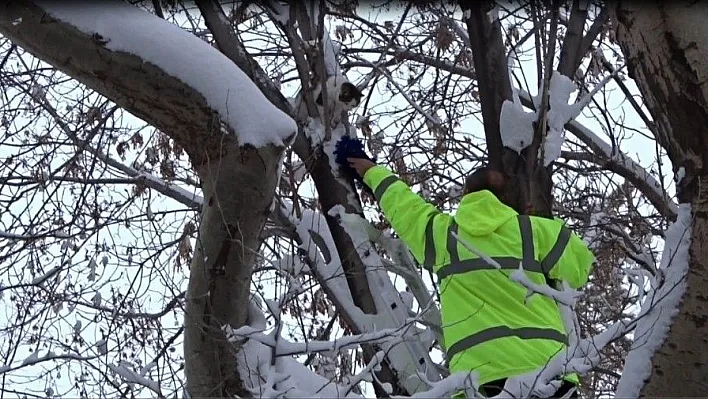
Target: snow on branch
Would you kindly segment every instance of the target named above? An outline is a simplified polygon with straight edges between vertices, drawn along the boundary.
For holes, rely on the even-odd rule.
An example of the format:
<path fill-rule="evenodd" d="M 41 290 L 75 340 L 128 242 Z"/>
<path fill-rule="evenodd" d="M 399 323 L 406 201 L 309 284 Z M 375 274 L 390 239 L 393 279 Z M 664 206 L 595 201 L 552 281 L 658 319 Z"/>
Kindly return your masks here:
<path fill-rule="evenodd" d="M 237 353 L 237 363 L 239 373 L 244 382 L 246 388 L 256 397 L 301 398 L 355 398 L 360 397 L 350 392 L 352 387 L 342 386 L 319 375 L 309 369 L 291 356 L 278 356 L 274 357 L 272 348 L 256 339 L 247 339 L 244 343 L 242 338 L 231 335 L 232 342 L 240 347 Z M 249 306 L 249 321 L 248 328 L 255 330 L 266 330 L 266 319 L 258 304 L 257 297 L 252 296 Z M 227 332 L 231 329 L 225 326 Z"/>
<path fill-rule="evenodd" d="M 675 219 L 677 212 L 677 205 L 664 191 L 661 184 L 644 168 L 631 158 L 604 141 L 590 129 L 576 120 L 571 120 L 566 125 L 567 129 L 602 158 L 610 161 L 609 169 L 614 171 L 632 182 L 662 214 L 670 219 Z M 534 107 L 534 98 L 524 90 L 518 90 L 519 97 L 525 107 Z"/>
<path fill-rule="evenodd" d="M 561 153 L 561 148 L 565 138 L 565 125 L 576 118 L 589 103 L 593 97 L 615 74 L 608 75 L 589 93 L 572 105 L 568 103 L 572 92 L 576 90 L 576 86 L 571 79 L 555 71 L 551 78 L 549 86 L 549 109 L 545 116 L 549 132 L 545 135 L 543 151 L 544 157 L 544 167 L 557 160 Z M 538 117 L 538 102 L 532 100 L 537 110 L 533 112 L 525 112 L 520 101 L 520 90 L 513 87 L 513 102 L 505 99 L 500 114 L 500 132 L 502 141 L 505 146 L 514 150 L 518 153 L 532 143 L 534 136 L 534 123 Z M 539 92 L 543 92 L 543 82 Z"/>
<path fill-rule="evenodd" d="M 342 74 L 341 70 L 337 57 L 341 50 L 340 46 L 333 41 L 328 31 L 325 29 L 323 36 L 323 58 L 327 76 L 339 76 Z"/>
<path fill-rule="evenodd" d="M 291 204 L 284 201 L 281 205 L 281 211 L 289 222 L 294 228 L 295 232 L 299 238 L 299 248 L 309 260 L 311 271 L 315 276 L 334 296 L 342 311 L 352 318 L 360 329 L 365 325 L 370 324 L 369 317 L 355 305 L 350 291 L 339 255 L 325 218 L 321 213 L 311 209 L 302 209 L 300 218 L 295 215 Z M 329 261 L 325 261 L 324 257 L 321 253 L 328 253 Z M 322 245 L 322 249 L 317 246 Z"/>
<path fill-rule="evenodd" d="M 505 100 L 502 105 L 500 116 L 500 132 L 503 145 L 519 153 L 533 142 L 534 130 L 533 124 L 537 118 L 537 112 L 525 112 L 521 105 Z"/>
<path fill-rule="evenodd" d="M 575 306 L 577 299 L 582 295 L 577 291 L 569 289 L 561 291 L 552 288 L 546 284 L 537 284 L 531 281 L 524 271 L 521 261 L 519 267 L 519 268 L 510 274 L 510 279 L 524 286 L 527 290 L 527 294 L 526 299 L 530 298 L 534 294 L 541 294 L 553 299 L 558 303 L 571 307 Z"/>
<path fill-rule="evenodd" d="M 297 130 L 294 120 L 269 102 L 246 74 L 224 55 L 204 41 L 176 25 L 129 4 L 121 2 L 80 2 L 37 0 L 36 3 L 52 16 L 71 25 L 102 42 L 108 50 L 132 54 L 174 76 L 199 92 L 227 125 L 237 134 L 239 143 L 260 147 L 270 144 L 283 146 Z"/>
<path fill-rule="evenodd" d="M 137 385 L 145 387 L 161 396 L 160 384 L 156 381 L 151 380 L 132 370 L 132 365 L 125 361 L 120 361 L 117 365 L 109 364 L 108 367 L 115 373 L 121 377 L 123 381 L 130 385 L 131 390 Z"/>
<path fill-rule="evenodd" d="M 625 362 L 624 369 L 616 391 L 616 397 L 638 397 L 641 389 L 651 373 L 651 360 L 654 354 L 663 344 L 667 336 L 672 323 L 672 319 L 678 314 L 680 304 L 686 288 L 686 278 L 689 268 L 689 249 L 691 244 L 692 226 L 692 214 L 690 204 L 679 204 L 678 219 L 667 229 L 664 247 L 660 263 L 659 270 L 663 278 L 659 286 L 648 293 L 639 313 L 634 334 L 634 341 Z"/>
<path fill-rule="evenodd" d="M 573 104 L 568 104 L 571 93 L 576 90 L 576 86 L 571 79 L 563 75 L 559 72 L 554 72 L 550 82 L 549 91 L 549 104 L 550 108 L 546 115 L 549 130 L 545 138 L 544 145 L 544 166 L 547 166 L 560 157 L 561 149 L 565 136 L 565 125 L 570 121 L 575 119 L 589 103 L 594 95 L 614 76 L 614 74 L 608 75 L 599 83 L 595 87 L 592 91 Z"/>
<path fill-rule="evenodd" d="M 423 324 L 433 329 L 438 341 L 443 343 L 441 314 L 433 296 L 429 291 L 417 269 L 415 262 L 407 247 L 400 239 L 392 237 L 390 233 L 371 229 L 377 233 L 369 237 L 370 240 L 377 243 L 388 253 L 392 260 L 391 262 L 386 262 L 386 267 L 388 271 L 396 274 L 404 279 L 406 285 L 421 308 L 420 315 L 424 319 Z M 413 308 L 407 304 L 405 308 Z M 402 292 L 401 295 L 406 294 L 406 292 Z"/>
<path fill-rule="evenodd" d="M 439 381 L 428 381 L 430 389 L 426 391 L 416 393 L 410 396 L 391 396 L 395 399 L 402 399 L 406 398 L 415 399 L 442 398 L 448 398 L 457 393 L 464 391 L 466 398 L 484 397 L 478 391 L 479 386 L 478 382 L 478 376 L 476 372 L 470 373 L 455 373 Z"/>
<path fill-rule="evenodd" d="M 343 206 L 338 205 L 331 208 L 329 214 L 337 218 L 340 224 L 348 234 L 360 258 L 365 266 L 365 270 L 370 290 L 378 313 L 373 317 L 376 329 L 397 329 L 411 324 L 416 320 L 411 320 L 408 316 L 408 311 L 385 268 L 381 257 L 370 239 L 373 227 L 367 220 L 357 214 L 347 213 Z M 391 366 L 398 373 L 398 378 L 406 389 L 412 393 L 419 392 L 423 387 L 421 379 L 421 373 L 429 381 L 438 381 L 441 377 L 429 355 L 429 349 L 432 344 L 433 335 L 415 328 L 404 328 L 406 338 L 396 343 L 387 342 L 382 345 Z"/>
<path fill-rule="evenodd" d="M 237 329 L 233 329 L 228 326 L 224 327 L 227 337 L 233 342 L 245 339 L 250 339 L 255 340 L 271 348 L 275 348 L 275 357 L 288 356 L 324 352 L 337 352 L 355 348 L 363 344 L 379 344 L 395 340 L 398 342 L 404 338 L 405 330 L 411 326 L 407 325 L 401 328 L 393 329 L 386 329 L 354 335 L 345 336 L 341 338 L 330 341 L 322 341 L 312 340 L 302 343 L 286 341 L 280 337 L 277 338 L 271 334 L 265 334 L 262 330 L 254 328 L 250 326 L 244 326 Z"/>
<path fill-rule="evenodd" d="M 352 239 L 358 253 L 366 267 L 366 274 L 378 314 L 366 314 L 354 304 L 339 256 L 324 216 L 320 213 L 310 209 L 303 209 L 299 218 L 293 214 L 291 205 L 285 202 L 280 207 L 282 214 L 294 228 L 301 251 L 308 257 L 310 270 L 332 296 L 331 299 L 342 313 L 353 323 L 352 328 L 368 337 L 390 336 L 392 331 L 400 332 L 394 339 L 382 339 L 379 343 L 391 367 L 396 371 L 400 382 L 411 392 L 416 392 L 426 387 L 421 382 L 420 374 L 426 375 L 425 380 L 435 381 L 440 379 L 436 366 L 429 358 L 428 349 L 432 344 L 435 334 L 415 327 L 416 322 L 435 324 L 434 318 L 427 316 L 436 313 L 430 311 L 435 302 L 421 303 L 421 311 L 416 318 L 409 317 L 408 310 L 385 270 L 383 261 L 368 236 L 381 235 L 366 220 L 355 214 L 347 214 L 341 205 L 333 207 L 330 213 L 339 219 L 344 228 Z M 318 251 L 318 247 L 322 253 L 326 252 L 330 255 L 327 262 Z M 329 350 L 327 345 L 320 349 Z"/>
<path fill-rule="evenodd" d="M 9 365 L 11 364 L 0 365 L 0 376 L 6 373 L 12 372 L 19 369 L 50 361 L 66 360 L 71 361 L 79 361 L 79 362 L 92 360 L 96 358 L 95 356 L 87 357 L 77 355 L 69 353 L 57 355 L 50 350 L 43 356 L 39 356 L 40 349 L 37 350 L 24 359 L 20 365 L 15 366 Z"/>

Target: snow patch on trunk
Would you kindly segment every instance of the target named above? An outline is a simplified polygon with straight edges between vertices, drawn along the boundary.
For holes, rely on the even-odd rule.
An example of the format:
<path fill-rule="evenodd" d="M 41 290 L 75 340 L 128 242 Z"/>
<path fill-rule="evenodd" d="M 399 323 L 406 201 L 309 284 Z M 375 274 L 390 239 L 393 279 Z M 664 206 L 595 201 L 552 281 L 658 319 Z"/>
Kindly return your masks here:
<path fill-rule="evenodd" d="M 537 119 L 537 112 L 525 112 L 520 104 L 515 104 L 508 100 L 504 100 L 500 114 L 500 132 L 503 145 L 519 153 L 532 143 L 534 134 L 533 122 Z"/>
<path fill-rule="evenodd" d="M 293 119 L 269 102 L 245 73 L 223 54 L 199 38 L 175 25 L 138 8 L 122 2 L 83 2 L 38 0 L 38 4 L 53 17 L 65 22 L 105 43 L 106 49 L 132 54 L 154 65 L 198 91 L 206 101 L 235 132 L 241 145 L 249 144 L 259 148 L 269 144 L 284 146 L 286 139 L 298 130 Z"/>
<path fill-rule="evenodd" d="M 550 108 L 547 114 L 548 127 L 549 129 L 545 139 L 544 152 L 544 166 L 548 166 L 552 162 L 559 158 L 561 154 L 561 148 L 565 138 L 565 124 L 573 118 L 574 108 L 568 104 L 571 93 L 577 89 L 571 79 L 555 71 L 549 84 L 549 104 Z"/>

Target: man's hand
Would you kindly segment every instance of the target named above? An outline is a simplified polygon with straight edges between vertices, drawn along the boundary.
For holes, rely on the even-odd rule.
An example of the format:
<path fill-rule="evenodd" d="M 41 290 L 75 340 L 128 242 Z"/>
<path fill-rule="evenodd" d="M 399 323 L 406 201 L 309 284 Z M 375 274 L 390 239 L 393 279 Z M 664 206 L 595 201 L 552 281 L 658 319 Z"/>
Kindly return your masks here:
<path fill-rule="evenodd" d="M 375 163 L 368 159 L 360 158 L 347 158 L 349 165 L 363 178 L 365 174 L 368 170 L 376 165 Z"/>

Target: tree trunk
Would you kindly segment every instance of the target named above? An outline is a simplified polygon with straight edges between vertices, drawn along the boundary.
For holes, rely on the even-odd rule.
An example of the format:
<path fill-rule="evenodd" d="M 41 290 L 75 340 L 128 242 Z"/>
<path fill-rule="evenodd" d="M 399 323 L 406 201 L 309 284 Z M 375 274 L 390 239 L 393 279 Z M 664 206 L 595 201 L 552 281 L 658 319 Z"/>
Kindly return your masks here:
<path fill-rule="evenodd" d="M 53 19 L 41 8 L 29 1 L 8 1 L 0 5 L 0 33 L 37 57 L 61 70 L 167 134 L 187 152 L 201 179 L 204 199 L 198 242 L 192 264 L 188 291 L 185 333 L 186 375 L 190 397 L 229 397 L 246 394 L 235 368 L 236 360 L 219 327 L 226 323 L 238 328 L 246 322 L 252 264 L 259 247 L 259 236 L 269 214 L 277 181 L 277 171 L 284 148 L 269 146 L 258 148 L 248 146 L 240 147 L 233 131 L 225 132 L 217 121 L 216 113 L 196 90 L 135 55 L 110 51 L 87 34 L 70 25 Z"/>
<path fill-rule="evenodd" d="M 494 2 L 463 2 L 463 11 L 466 15 L 465 21 L 467 26 L 468 41 L 472 54 L 483 120 L 489 165 L 498 170 L 503 170 L 511 180 L 501 200 L 521 213 L 528 213 L 533 209 L 538 214 L 551 216 L 551 181 L 546 168 L 537 168 L 534 153 L 538 150 L 537 146 L 525 149 L 521 155 L 503 146 L 500 130 L 500 115 L 503 102 L 511 99 L 511 85 L 507 71 L 506 49 L 502 37 L 501 24 L 498 19 L 490 22 L 489 12 L 495 7 Z M 532 195 L 531 190 L 534 186 L 534 191 L 546 195 Z"/>
<path fill-rule="evenodd" d="M 686 293 L 667 337 L 652 359 L 652 373 L 641 394 L 653 397 L 708 397 L 708 391 L 708 341 L 705 334 L 708 317 L 708 190 L 706 186 L 708 159 L 708 27 L 705 23 L 708 8 L 701 2 L 659 3 L 641 4 L 637 2 L 622 1 L 616 4 L 613 17 L 618 40 L 628 62 L 630 75 L 635 81 L 655 122 L 657 139 L 667 151 L 676 171 L 682 168 L 684 176 L 676 187 L 680 203 L 691 203 L 694 215 Z"/>
<path fill-rule="evenodd" d="M 222 397 L 247 396 L 236 370 L 235 349 L 225 338 L 220 328 L 225 325 L 241 326 L 246 323 L 252 268 L 260 243 L 260 233 L 269 215 L 277 180 L 278 158 L 281 150 L 271 147 L 259 151 L 245 150 L 233 143 L 218 161 L 203 164 L 198 167 L 204 198 L 198 240 L 193 258 L 187 295 L 185 341 L 186 373 L 189 393 L 193 397 Z"/>

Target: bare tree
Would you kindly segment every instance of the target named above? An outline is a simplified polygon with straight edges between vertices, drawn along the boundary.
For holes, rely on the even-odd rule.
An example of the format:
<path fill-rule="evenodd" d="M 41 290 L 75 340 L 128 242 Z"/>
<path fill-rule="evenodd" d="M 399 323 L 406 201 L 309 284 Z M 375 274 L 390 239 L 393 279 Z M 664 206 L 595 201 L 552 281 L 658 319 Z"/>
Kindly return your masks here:
<path fill-rule="evenodd" d="M 4 392 L 33 392 L 34 387 L 12 388 L 24 372 L 60 386 L 57 375 L 86 367 L 71 383 L 74 395 L 124 394 L 170 396 L 186 388 L 189 396 L 355 396 L 360 394 L 437 396 L 472 387 L 469 375 L 447 375 L 434 277 L 421 270 L 372 205 L 375 200 L 342 174 L 333 161 L 334 144 L 344 135 L 363 137 L 370 151 L 434 204 L 447 212 L 455 209 L 464 175 L 483 162 L 503 169 L 515 179 L 506 199 L 522 213 L 562 217 L 587 239 L 599 259 L 585 295 L 578 304 L 564 291 L 543 292 L 571 309 L 578 319 L 568 363 L 560 355 L 545 368 L 520 379 L 519 396 L 544 391 L 564 366 L 584 374 L 582 390 L 589 398 L 615 391 L 630 343 L 626 336 L 639 323 L 630 312 L 651 293 L 662 287 L 656 242 L 681 243 L 663 231 L 670 221 L 685 222 L 662 172 L 663 141 L 652 156 L 635 159 L 626 152 L 630 134 L 644 135 L 648 119 L 623 75 L 626 68 L 607 21 L 609 9 L 595 1 L 437 4 L 428 2 L 364 4 L 318 2 L 264 3 L 199 1 L 194 5 L 155 0 L 121 7 L 157 31 L 130 46 L 121 41 L 136 25 L 109 31 L 124 14 L 102 14 L 77 22 L 72 13 L 40 1 L 6 1 L 0 13 L 2 84 L 7 88 L 2 110 L 5 135 L 1 150 L 13 155 L 2 166 L 3 238 L 0 266 L 10 279 L 0 289 L 10 293 L 14 318 L 3 327 Z M 316 104 L 319 85 L 340 72 L 365 92 L 354 118 L 338 118 Z M 527 121 L 525 142 L 514 142 L 506 122 L 516 117 Z M 225 76 L 242 76 L 243 92 L 212 101 L 231 80 Z M 558 120 L 558 107 L 586 112 Z M 282 130 L 247 133 L 280 120 Z M 199 65 L 191 80 L 184 77 L 182 64 Z M 563 93 L 551 88 L 559 82 L 568 92 L 563 104 Z M 155 54 L 180 61 L 162 64 Z M 232 113 L 252 105 L 250 115 Z M 36 373 L 33 366 L 56 365 Z M 72 343 L 59 331 L 68 327 Z M 86 342 L 96 330 L 101 338 Z"/>

